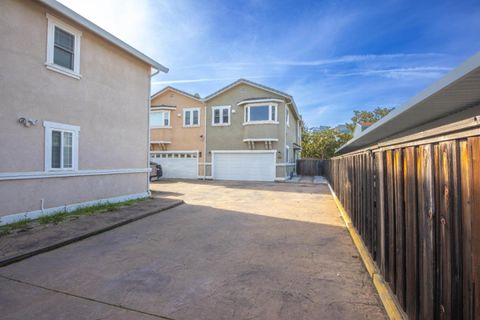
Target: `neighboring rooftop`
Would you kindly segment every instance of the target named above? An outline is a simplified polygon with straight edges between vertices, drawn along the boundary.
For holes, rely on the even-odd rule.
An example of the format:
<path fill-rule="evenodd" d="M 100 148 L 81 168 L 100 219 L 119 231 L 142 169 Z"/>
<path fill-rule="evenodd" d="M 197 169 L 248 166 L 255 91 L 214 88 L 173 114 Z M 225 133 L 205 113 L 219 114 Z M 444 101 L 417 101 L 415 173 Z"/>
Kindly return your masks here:
<path fill-rule="evenodd" d="M 151 99 L 153 99 L 167 91 L 173 91 L 177 93 L 188 97 L 199 101 L 203 101 L 198 93 L 194 94 L 191 94 L 182 90 L 176 88 L 171 86 L 168 86 L 160 90 L 151 96 Z"/>
<path fill-rule="evenodd" d="M 156 61 L 137 50 L 111 34 L 98 26 L 62 4 L 54 0 L 37 0 L 41 3 L 59 13 L 70 19 L 94 33 L 109 42 L 124 50 L 134 56 L 148 64 L 155 70 L 151 74 L 155 74 L 160 71 L 168 74 L 169 69 Z"/>
<path fill-rule="evenodd" d="M 480 104 L 480 51 L 458 67 L 398 108 L 394 110 L 385 117 L 372 125 L 357 136 L 338 149 L 337 152 L 341 154 L 368 147 L 392 137 L 397 136 L 408 131 L 409 134 L 423 131 L 427 123 L 443 118 L 449 115 L 458 113 Z"/>
<path fill-rule="evenodd" d="M 310 131 L 315 132 L 320 132 L 331 128 L 329 126 L 325 126 L 319 125 L 321 126 L 313 127 L 309 128 Z"/>

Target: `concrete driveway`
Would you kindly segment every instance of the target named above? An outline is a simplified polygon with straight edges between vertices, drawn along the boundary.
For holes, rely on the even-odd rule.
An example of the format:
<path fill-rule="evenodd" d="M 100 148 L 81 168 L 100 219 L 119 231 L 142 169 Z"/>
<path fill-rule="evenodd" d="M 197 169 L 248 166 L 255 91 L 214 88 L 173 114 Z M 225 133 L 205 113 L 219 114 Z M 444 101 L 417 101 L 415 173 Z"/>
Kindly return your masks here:
<path fill-rule="evenodd" d="M 385 313 L 344 225 L 326 185 L 306 184 L 180 181 L 168 181 L 153 184 L 152 189 L 169 197 L 184 199 L 186 204 L 68 246 L 23 261 L 0 269 L 0 313 L 3 319 L 334 319 L 385 319 Z"/>

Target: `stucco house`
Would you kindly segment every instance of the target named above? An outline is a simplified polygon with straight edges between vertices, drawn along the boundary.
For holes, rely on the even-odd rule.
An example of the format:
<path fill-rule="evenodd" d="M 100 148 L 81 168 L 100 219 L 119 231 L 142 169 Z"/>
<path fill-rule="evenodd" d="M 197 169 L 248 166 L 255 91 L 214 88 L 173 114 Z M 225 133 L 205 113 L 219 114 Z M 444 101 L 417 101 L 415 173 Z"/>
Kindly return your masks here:
<path fill-rule="evenodd" d="M 150 143 L 151 157 L 153 161 L 162 165 L 163 176 L 167 178 L 177 178 L 196 179 L 204 175 L 205 135 L 205 105 L 198 95 L 193 95 L 172 87 L 166 87 L 152 96 L 151 103 L 150 123 L 151 133 Z"/>
<path fill-rule="evenodd" d="M 300 154 L 301 146 L 301 132 L 302 120 L 292 96 L 288 94 L 245 79 L 239 79 L 205 98 L 207 122 L 206 133 L 206 175 L 213 179 L 232 180 L 283 181 L 295 171 L 295 164 Z"/>
<path fill-rule="evenodd" d="M 151 160 L 162 165 L 165 178 L 192 178 L 264 181 L 283 181 L 295 172 L 295 164 L 300 155 L 301 143 L 302 121 L 292 96 L 280 91 L 244 79 L 240 79 L 201 100 L 198 96 L 168 86 L 152 96 L 151 117 Z"/>
<path fill-rule="evenodd" d="M 0 144 L 2 148 L 0 155 L 0 224 L 10 223 L 25 218 L 31 218 L 101 202 L 115 202 L 147 196 L 149 191 L 149 116 L 151 76 L 159 72 L 168 72 L 166 68 L 56 1 L 48 0 L 5 0 L 0 2 L 0 92 Z"/>

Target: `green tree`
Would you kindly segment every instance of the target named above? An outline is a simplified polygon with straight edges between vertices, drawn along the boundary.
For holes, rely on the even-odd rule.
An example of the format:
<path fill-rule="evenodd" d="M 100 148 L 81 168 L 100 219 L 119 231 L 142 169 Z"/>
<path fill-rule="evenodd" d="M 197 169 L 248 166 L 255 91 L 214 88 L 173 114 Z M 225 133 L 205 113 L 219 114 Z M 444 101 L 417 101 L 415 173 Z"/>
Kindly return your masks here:
<path fill-rule="evenodd" d="M 352 122 L 348 123 L 345 124 L 348 129 L 353 133 L 354 130 L 358 122 L 359 123 L 374 123 L 381 119 L 394 109 L 395 108 L 382 107 L 378 107 L 371 111 L 363 111 L 355 110 L 354 112 L 354 116 L 351 118 Z"/>
<path fill-rule="evenodd" d="M 351 138 L 350 134 L 341 133 L 331 128 L 325 130 L 319 131 L 314 131 L 307 129 L 303 130 L 302 141 L 302 158 L 312 158 L 327 159 L 333 156 L 338 148 L 345 143 Z"/>
<path fill-rule="evenodd" d="M 371 111 L 361 111 L 355 110 L 352 118 L 352 122 L 345 124 L 350 131 L 350 133 L 343 133 L 331 128 L 320 131 L 313 131 L 308 129 L 304 129 L 302 137 L 302 150 L 301 154 L 303 158 L 311 158 L 328 159 L 334 156 L 336 150 L 351 139 L 355 127 L 357 123 L 372 123 L 376 122 L 385 116 L 395 108 L 385 108 L 379 107 Z"/>

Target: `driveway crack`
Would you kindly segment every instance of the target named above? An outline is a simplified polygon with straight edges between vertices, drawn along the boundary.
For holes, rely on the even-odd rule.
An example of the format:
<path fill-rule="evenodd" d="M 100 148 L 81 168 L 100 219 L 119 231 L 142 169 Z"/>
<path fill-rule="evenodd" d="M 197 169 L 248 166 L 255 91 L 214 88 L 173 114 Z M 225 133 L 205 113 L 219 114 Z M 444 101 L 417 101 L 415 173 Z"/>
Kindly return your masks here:
<path fill-rule="evenodd" d="M 75 294 L 60 290 L 51 288 L 17 279 L 2 275 L 0 275 L 0 278 L 7 279 L 5 280 L 16 282 L 25 285 L 49 291 L 51 292 L 68 296 L 105 305 L 136 313 L 142 314 L 165 320 L 175 320 L 175 319 L 165 316 L 148 312 L 118 304 L 108 302 L 76 294 Z"/>

